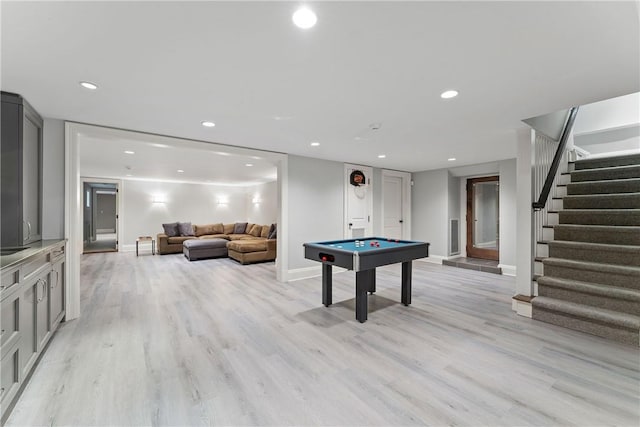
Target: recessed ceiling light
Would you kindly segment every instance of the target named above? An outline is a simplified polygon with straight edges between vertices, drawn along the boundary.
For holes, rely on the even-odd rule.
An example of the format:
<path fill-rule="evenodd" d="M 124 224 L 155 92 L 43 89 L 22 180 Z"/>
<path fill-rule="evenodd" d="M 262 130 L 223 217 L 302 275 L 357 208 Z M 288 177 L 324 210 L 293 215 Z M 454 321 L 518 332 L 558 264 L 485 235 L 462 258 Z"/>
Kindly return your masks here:
<path fill-rule="evenodd" d="M 178 169 L 177 172 L 180 173 L 184 173 L 184 170 L 180 169 Z"/>
<path fill-rule="evenodd" d="M 245 166 L 250 167 L 254 166 L 253 165 L 252 163 L 246 163 Z"/>
<path fill-rule="evenodd" d="M 133 151 L 127 150 L 125 151 L 124 152 L 124 153 L 129 154 L 135 154 L 135 152 Z"/>
<path fill-rule="evenodd" d="M 168 148 L 169 146 L 170 145 L 155 143 L 150 143 L 151 146 L 159 148 Z"/>
<path fill-rule="evenodd" d="M 300 28 L 304 29 L 308 29 L 314 26 L 317 21 L 317 17 L 315 13 L 306 7 L 302 7 L 295 12 L 292 17 L 294 24 Z"/>
<path fill-rule="evenodd" d="M 312 142 L 311 141 L 310 145 L 316 147 L 320 145 L 320 143 L 318 142 L 314 142 L 316 141 Z"/>
<path fill-rule="evenodd" d="M 95 84 L 87 81 L 81 81 L 79 84 L 83 87 L 90 90 L 95 90 L 99 87 Z"/>
<path fill-rule="evenodd" d="M 131 174 L 126 174 L 127 177 L 131 177 L 133 175 Z"/>
<path fill-rule="evenodd" d="M 439 95 L 444 99 L 448 99 L 456 97 L 458 95 L 458 91 L 454 90 L 448 90 Z"/>
<path fill-rule="evenodd" d="M 381 154 L 377 156 L 379 157 L 378 158 L 382 159 L 387 157 L 386 156 L 385 154 Z"/>
<path fill-rule="evenodd" d="M 457 159 L 455 158 L 451 157 L 453 158 L 449 158 L 446 160 L 450 161 L 454 161 Z"/>
<path fill-rule="evenodd" d="M 214 127 L 215 125 L 216 124 L 210 121 L 204 121 L 200 124 L 202 124 L 202 126 L 207 127 Z"/>

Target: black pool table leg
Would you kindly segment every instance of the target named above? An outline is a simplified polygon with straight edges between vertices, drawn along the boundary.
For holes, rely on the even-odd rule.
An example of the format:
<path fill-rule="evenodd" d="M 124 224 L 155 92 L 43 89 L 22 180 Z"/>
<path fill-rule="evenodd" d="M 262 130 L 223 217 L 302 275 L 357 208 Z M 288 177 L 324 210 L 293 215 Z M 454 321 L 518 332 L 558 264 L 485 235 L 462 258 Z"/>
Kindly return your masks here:
<path fill-rule="evenodd" d="M 367 292 L 371 289 L 374 270 L 365 270 L 356 272 L 356 318 L 360 323 L 364 323 L 367 319 L 368 305 L 368 296 Z"/>
<path fill-rule="evenodd" d="M 369 271 L 371 271 L 370 285 L 369 289 L 369 293 L 372 294 L 376 292 L 376 270 L 374 269 L 373 269 Z"/>
<path fill-rule="evenodd" d="M 401 300 L 403 305 L 407 306 L 411 304 L 412 282 L 412 261 L 402 262 L 402 283 Z"/>
<path fill-rule="evenodd" d="M 332 265 L 323 263 L 322 266 L 322 303 L 327 307 L 332 304 Z"/>

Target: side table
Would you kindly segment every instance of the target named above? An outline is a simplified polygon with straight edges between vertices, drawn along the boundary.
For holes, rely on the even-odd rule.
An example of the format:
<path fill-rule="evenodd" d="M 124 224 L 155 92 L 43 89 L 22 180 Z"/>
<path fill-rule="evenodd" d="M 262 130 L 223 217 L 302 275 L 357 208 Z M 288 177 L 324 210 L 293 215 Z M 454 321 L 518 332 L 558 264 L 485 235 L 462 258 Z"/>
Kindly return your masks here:
<path fill-rule="evenodd" d="M 155 240 L 150 236 L 141 236 L 136 239 L 136 256 L 140 255 L 139 254 L 139 244 L 145 244 L 150 243 L 151 245 L 151 249 L 152 255 L 155 255 Z"/>

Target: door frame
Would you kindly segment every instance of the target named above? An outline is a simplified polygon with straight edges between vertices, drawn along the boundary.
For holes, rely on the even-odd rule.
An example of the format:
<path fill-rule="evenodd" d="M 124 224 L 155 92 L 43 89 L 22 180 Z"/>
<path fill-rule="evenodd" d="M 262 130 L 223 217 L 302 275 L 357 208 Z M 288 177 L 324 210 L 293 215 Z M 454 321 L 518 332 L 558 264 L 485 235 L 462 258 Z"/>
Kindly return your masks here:
<path fill-rule="evenodd" d="M 499 261 L 499 238 L 500 234 L 499 221 L 499 210 L 498 213 L 498 236 L 496 239 L 497 250 L 489 249 L 473 248 L 473 230 L 475 222 L 473 212 L 473 183 L 484 182 L 499 182 L 499 175 L 493 175 L 491 176 L 473 178 L 467 178 L 466 187 L 466 198 L 467 202 L 466 211 L 466 222 L 467 226 L 466 241 L 466 257 L 485 259 Z"/>
<path fill-rule="evenodd" d="M 381 238 L 384 231 L 384 180 L 385 176 L 399 177 L 402 181 L 402 214 L 403 218 L 402 229 L 402 239 L 406 240 L 410 240 L 412 231 L 411 216 L 411 173 L 392 170 L 382 169 L 381 188 L 381 195 L 380 216 L 381 220 L 380 227 Z"/>
<path fill-rule="evenodd" d="M 348 193 L 349 183 L 349 178 L 348 169 L 358 169 L 363 171 L 367 180 L 368 190 L 370 195 L 367 208 L 369 213 L 368 224 L 368 230 L 370 230 L 370 235 L 374 235 L 373 220 L 374 222 L 373 201 L 373 167 L 368 166 L 344 163 L 344 167 L 343 192 L 344 196 L 343 215 L 344 222 L 343 223 L 343 235 L 345 239 L 349 237 Z M 365 231 L 365 237 L 368 235 Z"/>
<path fill-rule="evenodd" d="M 80 176 L 80 189 L 84 188 L 84 183 L 97 183 L 114 184 L 116 188 L 116 239 L 115 252 L 119 252 L 119 243 L 122 239 L 122 231 L 120 214 L 121 206 L 121 199 L 120 199 L 122 184 L 122 180 L 103 178 Z M 80 220 L 82 224 L 82 231 L 84 228 L 84 207 L 83 205 L 80 215 Z M 83 204 L 84 197 L 83 190 L 81 190 L 80 197 L 80 203 Z M 84 253 L 84 244 L 81 249 L 81 253 Z M 95 203 L 92 199 L 92 204 Z"/>

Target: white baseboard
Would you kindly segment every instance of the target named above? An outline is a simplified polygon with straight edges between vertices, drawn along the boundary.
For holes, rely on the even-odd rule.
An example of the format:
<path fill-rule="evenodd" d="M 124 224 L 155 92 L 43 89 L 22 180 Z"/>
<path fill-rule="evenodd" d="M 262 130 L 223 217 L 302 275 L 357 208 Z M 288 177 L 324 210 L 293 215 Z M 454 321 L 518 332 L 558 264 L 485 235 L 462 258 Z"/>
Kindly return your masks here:
<path fill-rule="evenodd" d="M 135 252 L 136 246 L 135 244 L 128 244 L 124 245 L 124 244 L 118 247 L 119 252 Z"/>
<path fill-rule="evenodd" d="M 289 282 L 308 278 L 317 277 L 322 275 L 322 265 L 317 266 L 309 267 L 290 270 L 287 271 L 286 281 Z M 349 271 L 345 269 L 340 267 L 333 266 L 332 273 L 339 273 Z"/>
<path fill-rule="evenodd" d="M 520 301 L 513 299 L 512 300 L 512 310 L 516 312 L 519 315 L 525 317 L 532 318 L 532 306 L 530 302 Z"/>
<path fill-rule="evenodd" d="M 436 264 L 442 264 L 442 260 L 447 260 L 453 258 L 459 257 L 459 255 L 451 256 L 449 257 L 445 256 L 433 255 L 429 255 L 429 257 L 417 259 L 415 261 L 431 263 Z"/>
<path fill-rule="evenodd" d="M 504 264 L 498 264 L 498 267 L 502 269 L 502 273 L 503 275 L 512 276 L 516 276 L 516 266 Z"/>

